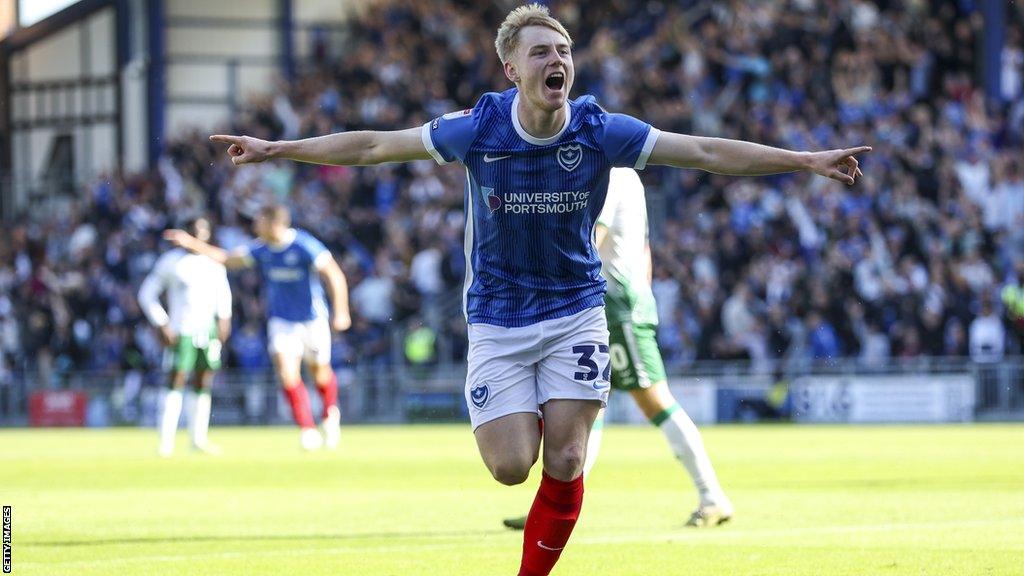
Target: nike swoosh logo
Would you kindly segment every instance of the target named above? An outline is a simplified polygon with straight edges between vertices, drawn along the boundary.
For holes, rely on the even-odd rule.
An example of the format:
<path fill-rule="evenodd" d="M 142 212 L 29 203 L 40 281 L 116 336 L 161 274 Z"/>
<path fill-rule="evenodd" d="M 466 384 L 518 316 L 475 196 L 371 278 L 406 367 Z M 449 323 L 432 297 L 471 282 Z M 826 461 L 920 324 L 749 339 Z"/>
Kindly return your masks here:
<path fill-rule="evenodd" d="M 596 390 L 601 390 L 605 389 L 609 387 L 609 384 L 601 385 L 600 386 L 596 383 L 595 383 L 591 386 Z"/>
<path fill-rule="evenodd" d="M 537 540 L 537 546 L 543 549 L 551 551 L 558 551 L 563 550 L 564 547 L 559 548 L 555 548 L 549 547 L 544 545 L 541 540 Z"/>
<path fill-rule="evenodd" d="M 485 154 L 483 159 L 485 163 L 489 163 L 509 158 L 512 156 L 510 155 L 500 156 L 496 156 L 492 157 L 487 154 Z"/>

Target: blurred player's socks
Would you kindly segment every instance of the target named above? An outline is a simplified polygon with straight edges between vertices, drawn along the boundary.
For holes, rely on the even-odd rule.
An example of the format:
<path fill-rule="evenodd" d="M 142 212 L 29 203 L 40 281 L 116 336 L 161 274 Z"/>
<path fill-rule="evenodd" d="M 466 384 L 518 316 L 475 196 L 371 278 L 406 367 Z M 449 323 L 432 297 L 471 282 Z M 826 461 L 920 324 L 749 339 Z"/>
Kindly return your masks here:
<path fill-rule="evenodd" d="M 177 427 L 182 408 L 183 400 L 182 392 L 174 389 L 167 391 L 164 400 L 163 409 L 160 426 L 160 442 L 159 451 L 162 456 L 170 456 L 174 450 Z"/>
<path fill-rule="evenodd" d="M 301 380 L 291 386 L 284 387 L 284 392 L 290 404 L 295 422 L 303 429 L 309 429 L 314 428 L 314 423 L 312 415 L 308 393 L 305 386 Z"/>
<path fill-rule="evenodd" d="M 192 442 L 193 446 L 201 449 L 208 447 L 208 432 L 211 409 L 211 394 L 207 389 L 196 393 L 194 410 L 190 420 L 192 428 Z"/>
<path fill-rule="evenodd" d="M 679 404 L 675 403 L 652 418 L 651 422 L 663 432 L 675 456 L 684 466 L 690 475 L 699 493 L 702 504 L 712 504 L 723 494 L 712 465 L 704 447 L 700 433 L 692 421 Z"/>
<path fill-rule="evenodd" d="M 323 383 L 316 383 L 319 394 L 320 394 L 323 406 L 323 418 L 327 419 L 329 415 L 329 408 L 337 405 L 338 391 L 338 382 L 335 373 L 331 370 L 329 379 Z"/>
<path fill-rule="evenodd" d="M 547 576 L 557 561 L 570 536 L 578 518 L 582 505 L 584 489 L 582 475 L 569 482 L 560 481 L 551 477 L 544 472 L 533 504 L 527 518 L 524 534 L 523 552 L 519 576 Z"/>

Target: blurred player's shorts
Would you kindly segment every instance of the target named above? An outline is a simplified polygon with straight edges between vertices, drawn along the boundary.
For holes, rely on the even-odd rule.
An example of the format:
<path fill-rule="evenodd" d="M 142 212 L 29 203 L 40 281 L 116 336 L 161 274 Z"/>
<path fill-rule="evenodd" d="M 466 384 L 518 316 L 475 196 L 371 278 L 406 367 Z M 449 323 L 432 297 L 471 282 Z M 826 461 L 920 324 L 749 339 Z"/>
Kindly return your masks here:
<path fill-rule="evenodd" d="M 268 331 L 269 351 L 272 355 L 278 353 L 291 357 L 301 357 L 308 361 L 319 365 L 330 364 L 331 354 L 331 334 L 329 324 L 325 316 L 304 322 L 293 322 L 278 318 L 270 318 L 268 322 Z"/>

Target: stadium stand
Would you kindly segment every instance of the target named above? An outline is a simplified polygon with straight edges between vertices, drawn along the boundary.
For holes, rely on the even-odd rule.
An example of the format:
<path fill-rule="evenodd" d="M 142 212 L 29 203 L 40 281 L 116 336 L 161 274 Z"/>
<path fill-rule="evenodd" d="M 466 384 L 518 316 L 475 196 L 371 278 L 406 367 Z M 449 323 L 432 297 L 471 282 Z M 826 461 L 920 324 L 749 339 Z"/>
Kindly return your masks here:
<path fill-rule="evenodd" d="M 665 129 L 751 140 L 796 149 L 833 147 L 858 140 L 875 146 L 863 162 L 864 183 L 848 188 L 814 177 L 794 176 L 741 180 L 689 171 L 647 170 L 643 178 L 650 191 L 655 290 L 660 310 L 659 340 L 672 370 L 703 360 L 804 363 L 854 358 L 869 366 L 896 358 L 967 357 L 986 363 L 1021 351 L 1021 292 L 1024 281 L 1024 123 L 1022 19 L 1016 13 L 1007 29 L 1000 99 L 987 99 L 981 87 L 980 24 L 971 2 L 842 2 L 792 2 L 653 3 L 638 13 L 631 2 L 610 1 L 599 11 L 584 3 L 560 2 L 556 13 L 576 35 L 577 94 L 592 93 L 609 110 L 628 112 Z M 402 1 L 362 15 L 350 25 L 341 60 L 334 59 L 333 37 L 311 36 L 313 57 L 289 86 L 250 97 L 228 126 L 202 126 L 168 144 L 157 169 L 148 173 L 112 174 L 93 180 L 64 211 L 27 213 L 0 232 L 0 381 L 17 371 L 50 383 L 75 370 L 150 370 L 159 367 L 160 346 L 141 314 L 133 294 L 158 253 L 160 231 L 201 210 L 213 215 L 220 245 L 239 245 L 258 206 L 271 198 L 289 202 L 297 224 L 310 230 L 338 255 L 351 282 L 355 328 L 335 338 L 339 361 L 349 366 L 459 361 L 464 353 L 461 288 L 463 269 L 462 169 L 421 164 L 363 168 L 313 167 L 284 163 L 232 170 L 225 155 L 205 139 L 214 128 L 266 138 L 296 138 L 343 130 L 416 126 L 434 115 L 470 106 L 478 94 L 507 87 L 492 49 L 492 22 L 500 22 L 504 9 L 482 3 Z M 244 370 L 265 369 L 258 279 L 249 272 L 236 277 L 236 324 L 229 365 Z M 423 328 L 436 336 L 436 354 L 422 355 Z"/>

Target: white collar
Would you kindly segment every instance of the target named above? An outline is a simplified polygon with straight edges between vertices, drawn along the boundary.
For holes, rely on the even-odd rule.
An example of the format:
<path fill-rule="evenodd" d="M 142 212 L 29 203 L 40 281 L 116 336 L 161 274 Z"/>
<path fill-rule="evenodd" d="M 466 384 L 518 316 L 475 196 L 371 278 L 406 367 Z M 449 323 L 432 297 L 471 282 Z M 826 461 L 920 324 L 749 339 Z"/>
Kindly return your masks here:
<path fill-rule="evenodd" d="M 518 108 L 520 100 L 518 89 L 513 101 L 511 111 L 512 122 L 515 130 L 520 137 L 527 142 L 534 145 L 542 146 L 556 143 L 568 127 L 571 119 L 571 108 L 567 100 L 565 106 L 566 114 L 564 123 L 560 130 L 553 136 L 546 138 L 538 138 L 531 135 L 522 127 L 518 115 Z"/>

